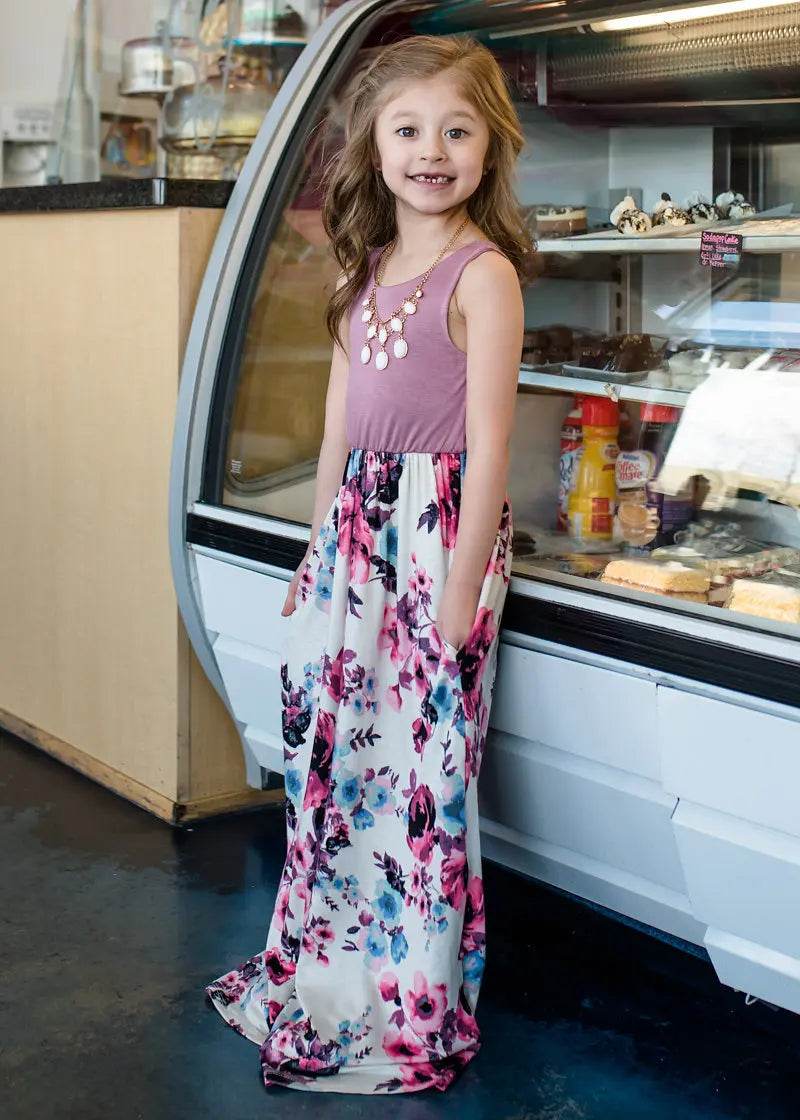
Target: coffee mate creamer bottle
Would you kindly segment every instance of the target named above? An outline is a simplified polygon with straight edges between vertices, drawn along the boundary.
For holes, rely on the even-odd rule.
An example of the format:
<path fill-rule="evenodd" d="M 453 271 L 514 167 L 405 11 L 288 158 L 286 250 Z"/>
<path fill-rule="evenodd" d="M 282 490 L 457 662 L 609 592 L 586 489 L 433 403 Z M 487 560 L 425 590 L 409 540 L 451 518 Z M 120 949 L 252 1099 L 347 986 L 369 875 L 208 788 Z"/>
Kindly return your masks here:
<path fill-rule="evenodd" d="M 616 465 L 616 479 L 618 503 L 614 537 L 636 547 L 649 549 L 674 542 L 675 533 L 685 527 L 692 515 L 692 503 L 691 492 L 687 490 L 674 496 L 666 496 L 657 490 L 656 479 L 680 420 L 680 410 L 666 405 L 641 404 L 641 425 L 638 449 L 620 453 Z"/>
<path fill-rule="evenodd" d="M 580 458 L 576 463 L 568 506 L 569 533 L 579 539 L 611 540 L 612 536 L 616 503 L 616 486 L 615 467 L 619 452 L 617 440 L 619 421 L 619 411 L 617 403 L 606 397 L 585 397 L 582 407 L 583 446 Z"/>

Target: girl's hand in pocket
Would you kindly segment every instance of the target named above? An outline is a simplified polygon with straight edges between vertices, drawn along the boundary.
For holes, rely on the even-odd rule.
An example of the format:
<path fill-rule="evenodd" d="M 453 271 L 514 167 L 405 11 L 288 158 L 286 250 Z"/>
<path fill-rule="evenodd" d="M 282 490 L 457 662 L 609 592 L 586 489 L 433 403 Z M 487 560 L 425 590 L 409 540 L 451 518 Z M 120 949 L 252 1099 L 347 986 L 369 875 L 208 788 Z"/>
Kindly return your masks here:
<path fill-rule="evenodd" d="M 458 650 L 464 646 L 472 630 L 477 614 L 481 588 L 467 584 L 455 582 L 448 578 L 446 582 L 439 608 L 437 627 L 441 639 Z"/>
<path fill-rule="evenodd" d="M 296 598 L 303 573 L 310 558 L 310 554 L 306 554 L 300 564 L 290 582 L 285 600 L 281 612 L 282 616 L 287 617 L 294 613 L 296 606 Z"/>

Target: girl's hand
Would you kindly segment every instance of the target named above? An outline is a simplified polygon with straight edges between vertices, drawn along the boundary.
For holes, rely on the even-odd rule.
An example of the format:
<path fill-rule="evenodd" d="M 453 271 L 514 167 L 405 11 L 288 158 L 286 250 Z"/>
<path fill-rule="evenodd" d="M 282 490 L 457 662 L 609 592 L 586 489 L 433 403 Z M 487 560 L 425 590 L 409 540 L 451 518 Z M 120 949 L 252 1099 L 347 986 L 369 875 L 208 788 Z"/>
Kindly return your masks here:
<path fill-rule="evenodd" d="M 294 613 L 296 606 L 296 598 L 301 578 L 310 557 L 308 553 L 304 556 L 289 584 L 285 601 L 281 611 L 282 616 L 287 617 Z"/>
<path fill-rule="evenodd" d="M 439 608 L 437 627 L 440 638 L 458 650 L 464 646 L 472 630 L 477 614 L 481 588 L 470 584 L 460 583 L 449 578 L 446 582 Z"/>

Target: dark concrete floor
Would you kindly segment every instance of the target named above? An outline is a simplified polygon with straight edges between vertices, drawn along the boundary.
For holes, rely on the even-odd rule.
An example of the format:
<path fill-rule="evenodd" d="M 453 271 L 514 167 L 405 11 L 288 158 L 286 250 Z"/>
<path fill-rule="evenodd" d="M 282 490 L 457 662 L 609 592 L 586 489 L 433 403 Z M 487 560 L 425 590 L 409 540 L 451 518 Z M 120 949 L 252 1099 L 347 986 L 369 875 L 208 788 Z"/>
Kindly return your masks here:
<path fill-rule="evenodd" d="M 430 1120 L 445 1116 L 474 1120 L 717 1120 L 738 1117 L 795 1120 L 800 1116 L 800 1018 L 762 1006 L 744 1007 L 743 997 L 719 986 L 709 964 L 495 868 L 486 867 L 489 961 L 478 1013 L 484 1034 L 484 1051 L 448 1093 L 375 1100 L 262 1089 L 256 1048 L 228 1029 L 201 996 L 204 983 L 262 947 L 283 854 L 283 817 L 278 809 L 222 819 L 178 833 L 22 743 L 0 734 L 0 1116 L 5 1120 L 248 1120 L 261 1117 L 373 1118 L 389 1107 L 397 1120 Z"/>

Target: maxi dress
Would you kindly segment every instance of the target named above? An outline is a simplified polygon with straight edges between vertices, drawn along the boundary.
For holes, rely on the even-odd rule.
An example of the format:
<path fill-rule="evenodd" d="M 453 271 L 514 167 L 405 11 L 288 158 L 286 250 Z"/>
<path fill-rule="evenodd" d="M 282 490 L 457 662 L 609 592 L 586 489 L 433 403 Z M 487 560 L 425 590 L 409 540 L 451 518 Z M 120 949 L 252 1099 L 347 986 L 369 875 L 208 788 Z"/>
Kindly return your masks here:
<path fill-rule="evenodd" d="M 511 514 L 507 499 L 488 561 L 472 630 L 460 650 L 446 643 L 437 629 L 437 613 L 458 533 L 461 487 L 465 469 L 466 357 L 450 340 L 446 324 L 449 301 L 464 267 L 484 251 L 500 251 L 486 240 L 456 249 L 436 267 L 427 282 L 416 314 L 406 320 L 407 357 L 391 360 L 383 373 L 359 360 L 365 337 L 361 301 L 373 282 L 371 275 L 351 314 L 347 433 L 352 448 L 341 486 L 327 514 L 302 577 L 283 653 L 282 688 L 288 850 L 265 950 L 208 986 L 207 993 L 228 1024 L 259 1046 L 263 1081 L 303 1090 L 372 1094 L 445 1088 L 480 1049 L 475 1013 L 485 956 L 485 921 L 480 852 L 477 788 L 495 677 L 499 625 L 511 565 Z M 386 318 L 414 288 L 417 279 L 377 290 L 379 315 Z"/>

